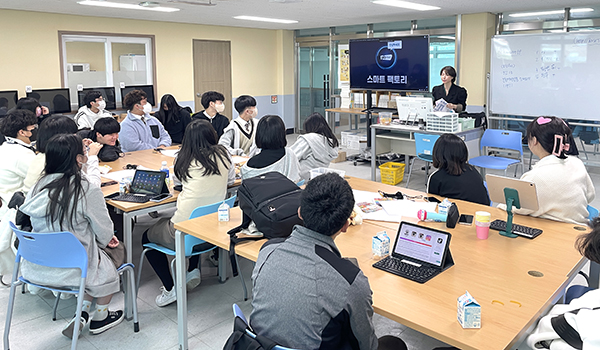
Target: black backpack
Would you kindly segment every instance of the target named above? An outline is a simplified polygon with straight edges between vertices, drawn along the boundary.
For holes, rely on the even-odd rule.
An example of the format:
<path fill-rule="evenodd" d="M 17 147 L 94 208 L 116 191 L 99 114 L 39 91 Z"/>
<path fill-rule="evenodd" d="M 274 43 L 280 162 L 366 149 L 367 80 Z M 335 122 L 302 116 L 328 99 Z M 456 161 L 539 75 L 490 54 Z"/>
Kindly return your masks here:
<path fill-rule="evenodd" d="M 237 277 L 237 267 L 235 263 L 235 244 L 247 240 L 255 240 L 288 237 L 292 232 L 294 225 L 302 224 L 302 220 L 298 216 L 298 211 L 302 190 L 284 175 L 278 172 L 269 172 L 244 180 L 238 190 L 237 194 L 240 208 L 243 212 L 242 224 L 228 232 L 230 236 L 230 255 L 233 273 Z M 263 233 L 263 237 L 249 238 L 236 238 L 235 234 L 248 227 L 251 221 L 255 223 L 259 231 Z"/>
<path fill-rule="evenodd" d="M 252 331 L 244 321 L 238 317 L 235 316 L 233 332 L 224 345 L 223 350 L 272 350 L 277 344 L 269 339 L 259 335 L 254 338 L 247 333 L 246 330 Z"/>

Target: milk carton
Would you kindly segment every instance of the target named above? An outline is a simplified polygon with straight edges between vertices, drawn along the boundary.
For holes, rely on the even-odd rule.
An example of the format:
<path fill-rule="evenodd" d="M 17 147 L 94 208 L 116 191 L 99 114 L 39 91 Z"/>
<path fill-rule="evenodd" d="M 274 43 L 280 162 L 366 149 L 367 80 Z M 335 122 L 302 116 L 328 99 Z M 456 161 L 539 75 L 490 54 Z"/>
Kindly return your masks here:
<path fill-rule="evenodd" d="M 224 202 L 218 207 L 218 221 L 229 221 L 230 217 L 230 208 L 228 204 Z"/>
<path fill-rule="evenodd" d="M 463 328 L 481 328 L 481 307 L 473 297 L 472 297 L 467 290 L 466 293 L 458 298 L 457 303 L 457 317 L 459 322 Z"/>
<path fill-rule="evenodd" d="M 387 231 L 381 231 L 374 236 L 372 242 L 372 253 L 375 258 L 381 258 L 385 257 L 389 255 L 390 247 L 390 239 L 386 232 Z"/>

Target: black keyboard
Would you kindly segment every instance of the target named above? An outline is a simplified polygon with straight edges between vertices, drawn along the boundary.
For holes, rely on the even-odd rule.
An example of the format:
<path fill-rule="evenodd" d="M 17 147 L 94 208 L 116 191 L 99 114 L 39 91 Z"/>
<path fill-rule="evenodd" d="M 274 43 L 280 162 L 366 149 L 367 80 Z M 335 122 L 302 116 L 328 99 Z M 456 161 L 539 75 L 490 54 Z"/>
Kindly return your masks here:
<path fill-rule="evenodd" d="M 408 263 L 405 263 L 400 259 L 389 256 L 372 265 L 373 267 L 398 275 L 419 283 L 424 283 L 439 273 L 441 269 L 437 269 L 423 266 L 418 267 Z"/>
<path fill-rule="evenodd" d="M 543 231 L 540 229 L 533 228 L 512 223 L 512 233 L 521 236 L 532 239 L 540 235 Z M 502 231 L 506 231 L 506 221 L 500 220 L 495 220 L 490 224 L 490 228 L 495 230 Z"/>
<path fill-rule="evenodd" d="M 145 203 L 149 201 L 153 196 L 144 195 L 128 194 L 123 194 L 116 197 L 112 198 L 112 200 L 122 201 L 140 203 Z"/>

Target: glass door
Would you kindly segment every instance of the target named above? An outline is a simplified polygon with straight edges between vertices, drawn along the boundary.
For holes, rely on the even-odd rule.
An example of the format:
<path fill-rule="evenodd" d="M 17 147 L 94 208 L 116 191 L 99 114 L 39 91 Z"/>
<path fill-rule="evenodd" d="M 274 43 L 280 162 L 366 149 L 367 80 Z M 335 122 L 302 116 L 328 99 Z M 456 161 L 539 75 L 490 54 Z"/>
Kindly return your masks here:
<path fill-rule="evenodd" d="M 298 129 L 303 130 L 304 122 L 309 115 L 315 112 L 321 113 L 325 117 L 325 109 L 330 107 L 330 94 L 329 87 L 330 79 L 329 46 L 308 46 L 304 47 L 299 47 L 299 110 Z"/>

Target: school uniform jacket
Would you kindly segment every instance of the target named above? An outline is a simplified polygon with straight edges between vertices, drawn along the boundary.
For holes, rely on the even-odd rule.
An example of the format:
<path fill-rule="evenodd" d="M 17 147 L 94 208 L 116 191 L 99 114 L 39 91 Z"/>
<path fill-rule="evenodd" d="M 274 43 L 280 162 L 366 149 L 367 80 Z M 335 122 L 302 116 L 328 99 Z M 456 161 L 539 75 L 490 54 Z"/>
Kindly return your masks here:
<path fill-rule="evenodd" d="M 331 350 L 359 349 L 376 350 L 378 345 L 373 325 L 372 293 L 367 278 L 358 267 L 348 260 L 342 258 L 332 238 L 300 226 L 295 226 L 291 236 L 284 241 L 274 240 L 267 242 L 260 252 L 253 273 L 253 311 L 250 318 L 252 327 L 257 333 L 287 347 L 298 349 L 324 349 Z"/>

